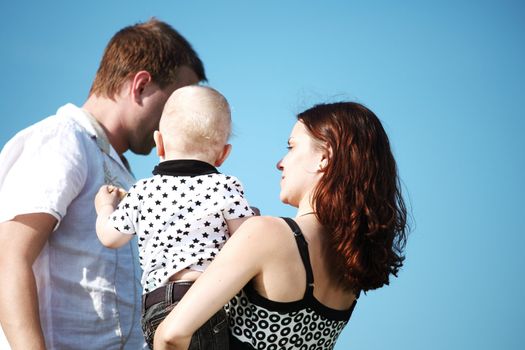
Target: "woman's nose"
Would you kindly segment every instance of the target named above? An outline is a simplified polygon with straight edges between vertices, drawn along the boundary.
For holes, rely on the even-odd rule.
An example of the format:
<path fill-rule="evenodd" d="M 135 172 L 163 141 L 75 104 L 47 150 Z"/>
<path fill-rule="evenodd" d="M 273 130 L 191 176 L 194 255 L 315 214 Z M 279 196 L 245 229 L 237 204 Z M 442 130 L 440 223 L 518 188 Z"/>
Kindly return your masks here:
<path fill-rule="evenodd" d="M 278 161 L 276 165 L 276 168 L 280 171 L 284 170 L 283 169 L 282 163 L 282 159 Z"/>

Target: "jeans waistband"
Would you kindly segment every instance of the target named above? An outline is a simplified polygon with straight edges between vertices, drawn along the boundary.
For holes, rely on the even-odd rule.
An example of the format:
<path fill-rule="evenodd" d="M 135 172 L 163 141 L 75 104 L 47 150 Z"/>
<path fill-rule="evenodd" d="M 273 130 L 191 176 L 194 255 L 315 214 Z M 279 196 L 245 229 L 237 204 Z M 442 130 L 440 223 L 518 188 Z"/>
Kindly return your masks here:
<path fill-rule="evenodd" d="M 150 292 L 143 296 L 143 304 L 146 310 L 153 305 L 163 301 L 167 301 L 174 302 L 181 300 L 194 282 L 170 282 L 166 285 L 158 288 L 151 292 Z"/>

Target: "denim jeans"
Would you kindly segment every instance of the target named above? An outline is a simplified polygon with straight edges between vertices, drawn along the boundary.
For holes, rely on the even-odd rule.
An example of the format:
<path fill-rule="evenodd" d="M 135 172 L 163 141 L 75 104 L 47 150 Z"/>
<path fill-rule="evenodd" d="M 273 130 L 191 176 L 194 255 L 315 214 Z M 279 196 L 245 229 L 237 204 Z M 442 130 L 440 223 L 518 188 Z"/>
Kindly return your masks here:
<path fill-rule="evenodd" d="M 229 350 L 229 336 L 227 316 L 225 310 L 221 308 L 218 312 L 214 315 L 193 334 L 189 348 L 189 350 Z M 172 293 L 166 293 L 167 297 L 164 301 L 152 305 L 146 310 L 143 301 L 142 326 L 145 339 L 151 349 L 153 349 L 153 341 L 155 332 L 158 326 L 176 305 L 181 300 L 173 300 Z M 166 288 L 170 288 L 177 282 L 170 282 Z M 190 282 L 179 282 L 182 283 L 192 283 Z"/>

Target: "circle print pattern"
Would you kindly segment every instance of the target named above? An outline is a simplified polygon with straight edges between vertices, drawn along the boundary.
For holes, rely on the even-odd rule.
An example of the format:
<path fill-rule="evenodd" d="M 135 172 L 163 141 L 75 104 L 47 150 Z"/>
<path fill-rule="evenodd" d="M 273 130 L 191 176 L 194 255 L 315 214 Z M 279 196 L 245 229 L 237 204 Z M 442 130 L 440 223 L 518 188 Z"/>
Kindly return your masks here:
<path fill-rule="evenodd" d="M 308 307 L 290 312 L 283 312 L 273 311 L 251 303 L 243 289 L 238 295 L 231 300 L 227 308 L 229 312 L 229 323 L 232 335 L 243 343 L 251 345 L 253 349 L 273 349 L 277 350 L 288 349 L 301 349 L 332 350 L 339 335 L 346 324 L 348 320 L 331 320 L 318 313 L 313 309 Z"/>

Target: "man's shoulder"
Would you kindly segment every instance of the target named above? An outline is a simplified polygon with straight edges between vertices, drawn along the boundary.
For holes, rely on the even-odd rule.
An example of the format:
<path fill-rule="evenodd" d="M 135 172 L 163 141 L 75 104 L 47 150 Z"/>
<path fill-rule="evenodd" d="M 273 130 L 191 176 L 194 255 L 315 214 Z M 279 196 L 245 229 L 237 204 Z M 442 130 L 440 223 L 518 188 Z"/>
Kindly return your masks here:
<path fill-rule="evenodd" d="M 63 136 L 85 134 L 87 137 L 89 134 L 84 126 L 79 121 L 79 115 L 75 113 L 75 108 L 78 109 L 78 107 L 69 104 L 62 107 L 60 107 L 56 113 L 45 118 L 33 124 L 22 131 L 23 132 L 37 134 L 47 134 L 51 135 L 60 133 Z"/>

